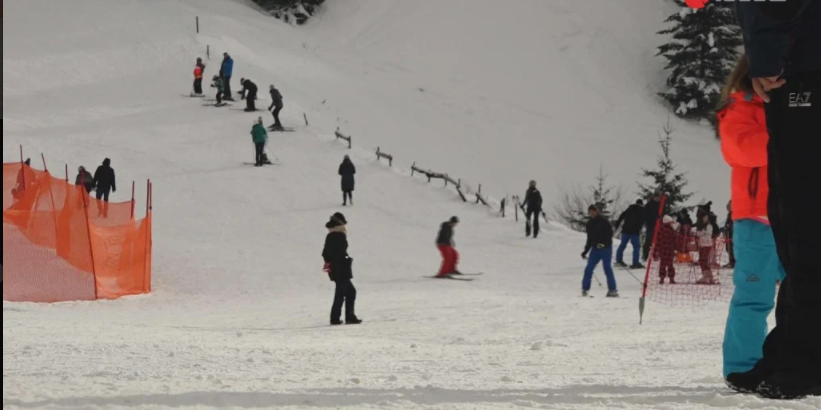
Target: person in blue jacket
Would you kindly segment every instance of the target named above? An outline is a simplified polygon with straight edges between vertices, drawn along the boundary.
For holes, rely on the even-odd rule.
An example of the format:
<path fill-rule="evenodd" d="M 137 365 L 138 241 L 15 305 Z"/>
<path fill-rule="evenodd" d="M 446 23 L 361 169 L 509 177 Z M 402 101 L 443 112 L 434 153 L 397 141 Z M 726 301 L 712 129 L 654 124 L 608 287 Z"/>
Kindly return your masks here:
<path fill-rule="evenodd" d="M 228 53 L 224 53 L 224 59 L 221 66 L 220 73 L 220 77 L 222 78 L 224 86 L 224 99 L 227 101 L 234 101 L 231 90 L 230 81 L 233 73 L 234 61 Z"/>
<path fill-rule="evenodd" d="M 765 119 L 770 139 L 768 147 L 768 174 L 770 189 L 768 204 L 768 218 L 774 234 L 777 251 L 787 275 L 779 291 L 776 310 L 776 325 L 764 343 L 762 358 L 751 371 L 728 374 L 727 385 L 738 392 L 755 393 L 774 399 L 797 399 L 812 395 L 821 395 L 821 247 L 821 218 L 806 216 L 807 205 L 821 202 L 821 184 L 813 183 L 807 185 L 808 178 L 818 174 L 818 143 L 821 133 L 821 0 L 790 0 L 785 2 L 735 2 L 738 20 L 743 32 L 753 89 L 764 102 Z"/>

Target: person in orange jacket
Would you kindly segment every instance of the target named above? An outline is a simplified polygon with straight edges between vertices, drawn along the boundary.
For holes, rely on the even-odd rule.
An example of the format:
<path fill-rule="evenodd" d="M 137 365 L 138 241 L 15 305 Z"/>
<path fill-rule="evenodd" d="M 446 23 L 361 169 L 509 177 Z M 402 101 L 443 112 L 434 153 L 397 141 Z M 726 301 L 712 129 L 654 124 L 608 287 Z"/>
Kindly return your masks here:
<path fill-rule="evenodd" d="M 204 71 L 206 66 L 203 62 L 202 58 L 198 58 L 194 71 L 194 78 L 195 76 L 194 85 L 194 91 L 191 97 L 199 97 L 203 95 L 202 83 L 203 79 Z"/>
<path fill-rule="evenodd" d="M 768 331 L 767 319 L 774 306 L 777 283 L 785 278 L 785 273 L 778 256 L 773 232 L 768 219 L 768 157 L 767 148 L 769 140 L 765 115 L 764 102 L 754 91 L 749 75 L 749 66 L 746 55 L 742 55 L 726 86 L 722 96 L 723 106 L 718 113 L 718 129 L 723 157 L 732 169 L 732 194 L 733 244 L 736 261 L 734 275 L 735 290 L 731 302 L 723 346 L 724 364 L 724 375 L 731 384 L 734 375 L 752 370 L 762 357 L 763 347 Z"/>

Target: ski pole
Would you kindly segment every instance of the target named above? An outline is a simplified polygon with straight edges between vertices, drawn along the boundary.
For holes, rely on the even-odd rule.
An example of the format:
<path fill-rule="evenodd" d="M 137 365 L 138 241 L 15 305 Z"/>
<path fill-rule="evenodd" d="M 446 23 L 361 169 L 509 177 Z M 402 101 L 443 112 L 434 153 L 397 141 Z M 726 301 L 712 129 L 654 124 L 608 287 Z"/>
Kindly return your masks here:
<path fill-rule="evenodd" d="M 623 269 L 625 270 L 641 285 L 643 286 L 644 284 L 641 280 L 636 277 L 630 269 Z"/>
<path fill-rule="evenodd" d="M 604 286 L 603 285 L 601 281 L 599 280 L 598 275 L 594 273 L 594 277 L 600 287 Z"/>

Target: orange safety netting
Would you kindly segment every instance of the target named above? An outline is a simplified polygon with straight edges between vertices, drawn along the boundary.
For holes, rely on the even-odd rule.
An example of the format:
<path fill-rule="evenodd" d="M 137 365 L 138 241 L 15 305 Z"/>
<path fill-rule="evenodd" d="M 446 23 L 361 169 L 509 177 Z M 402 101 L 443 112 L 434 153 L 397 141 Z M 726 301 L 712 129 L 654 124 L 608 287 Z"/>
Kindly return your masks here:
<path fill-rule="evenodd" d="M 10 301 L 50 302 L 78 300 L 110 299 L 149 292 L 151 284 L 152 224 L 151 212 L 142 220 L 133 219 L 133 202 L 110 204 L 91 198 L 83 188 L 69 184 L 66 180 L 54 178 L 48 172 L 35 170 L 21 163 L 3 164 L 3 300 Z"/>

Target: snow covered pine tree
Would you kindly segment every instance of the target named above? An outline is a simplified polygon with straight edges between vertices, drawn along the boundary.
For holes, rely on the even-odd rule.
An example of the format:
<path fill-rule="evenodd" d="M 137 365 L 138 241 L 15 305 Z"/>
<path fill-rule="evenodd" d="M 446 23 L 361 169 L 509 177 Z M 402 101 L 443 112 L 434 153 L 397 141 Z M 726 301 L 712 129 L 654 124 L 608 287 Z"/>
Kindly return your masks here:
<path fill-rule="evenodd" d="M 666 69 L 672 70 L 667 80 L 668 90 L 659 94 L 672 105 L 678 116 L 688 118 L 712 118 L 723 84 L 734 66 L 743 42 L 741 32 L 736 22 L 731 2 L 710 2 L 703 8 L 698 10 L 687 7 L 683 0 L 675 0 L 682 7 L 680 11 L 670 16 L 666 21 L 675 25 L 657 34 L 672 35 L 672 41 L 659 47 L 657 55 L 664 56 L 668 61 Z"/>
<path fill-rule="evenodd" d="M 255 0 L 253 1 L 269 12 L 275 17 L 288 23 L 300 25 L 305 24 L 311 16 L 315 14 L 320 6 L 326 0 Z"/>
<path fill-rule="evenodd" d="M 668 120 L 663 129 L 664 135 L 659 135 L 659 142 L 662 152 L 657 159 L 658 168 L 655 170 L 642 169 L 642 176 L 652 179 L 652 183 L 648 184 L 639 184 L 639 191 L 642 198 L 648 199 L 653 197 L 655 192 L 667 193 L 667 198 L 665 209 L 669 215 L 677 214 L 682 209 L 682 204 L 692 197 L 694 193 L 685 193 L 684 190 L 688 183 L 685 173 L 676 173 L 676 166 L 671 158 L 672 136 L 674 130 Z"/>

